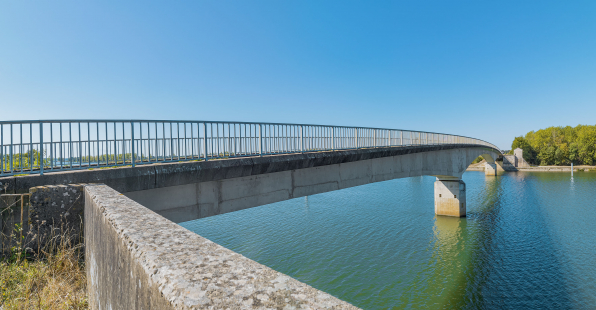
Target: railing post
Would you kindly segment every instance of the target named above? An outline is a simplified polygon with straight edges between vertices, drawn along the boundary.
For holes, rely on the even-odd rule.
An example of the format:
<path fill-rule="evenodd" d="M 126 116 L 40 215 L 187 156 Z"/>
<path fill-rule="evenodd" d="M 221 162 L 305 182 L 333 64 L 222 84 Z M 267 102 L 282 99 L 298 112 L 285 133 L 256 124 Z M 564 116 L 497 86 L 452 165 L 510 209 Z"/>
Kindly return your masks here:
<path fill-rule="evenodd" d="M 300 149 L 301 153 L 304 153 L 304 130 L 302 125 L 300 125 Z"/>
<path fill-rule="evenodd" d="M 261 124 L 259 124 L 259 155 L 262 156 L 262 150 L 263 152 L 262 145 L 262 131 Z"/>
<path fill-rule="evenodd" d="M 40 146 L 39 150 L 40 164 L 39 162 L 40 168 L 40 175 L 43 175 L 44 169 L 43 171 L 44 166 L 43 161 L 44 152 L 43 135 L 43 123 L 41 122 L 39 123 L 40 129 Z"/>
<path fill-rule="evenodd" d="M 388 146 L 392 146 L 392 135 L 391 137 L 392 130 L 388 130 L 388 136 L 389 138 L 388 142 Z"/>
<path fill-rule="evenodd" d="M 335 127 L 332 127 L 332 149 L 334 152 L 335 148 Z"/>
<path fill-rule="evenodd" d="M 132 167 L 135 167 L 135 150 L 134 131 L 134 122 L 131 122 L 131 153 L 132 151 L 131 157 Z M 123 154 L 123 161 L 125 165 L 125 158 L 126 154 Z M 123 131 L 123 140 L 125 136 Z"/>
<path fill-rule="evenodd" d="M 358 142 L 359 144 L 358 137 L 358 128 L 355 128 L 355 148 L 358 149 Z"/>
<path fill-rule="evenodd" d="M 204 143 L 203 143 L 205 155 L 205 161 L 208 161 L 207 150 L 207 131 L 206 122 L 203 123 L 204 131 Z"/>
<path fill-rule="evenodd" d="M 13 124 L 10 124 L 10 141 L 9 156 L 10 172 L 11 174 L 14 173 L 13 168 Z M 62 150 L 62 146 L 61 144 L 61 148 Z"/>
<path fill-rule="evenodd" d="M 404 145 L 403 136 L 403 131 L 400 131 L 400 141 L 402 147 Z"/>
<path fill-rule="evenodd" d="M 373 148 L 376 148 L 376 131 L 378 130 L 374 129 L 373 130 Z"/>

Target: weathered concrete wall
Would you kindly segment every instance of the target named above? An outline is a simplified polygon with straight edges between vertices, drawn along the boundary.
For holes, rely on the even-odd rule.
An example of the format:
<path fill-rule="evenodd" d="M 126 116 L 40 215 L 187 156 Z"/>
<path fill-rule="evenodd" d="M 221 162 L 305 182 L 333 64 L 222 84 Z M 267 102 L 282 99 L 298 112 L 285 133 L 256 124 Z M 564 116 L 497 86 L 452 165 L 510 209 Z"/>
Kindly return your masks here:
<path fill-rule="evenodd" d="M 514 171 L 515 169 L 518 165 L 517 157 L 514 156 L 516 155 L 503 155 L 503 168 L 507 171 Z"/>
<path fill-rule="evenodd" d="M 470 163 L 480 155 L 498 157 L 497 152 L 488 152 L 483 148 L 461 148 L 457 149 L 440 149 L 409 153 L 354 161 L 338 162 L 321 158 L 322 163 L 315 165 L 319 159 L 315 153 L 311 159 L 302 155 L 296 155 L 273 157 L 267 173 L 263 173 L 249 161 L 244 162 L 242 166 L 233 166 L 230 174 L 227 167 L 220 167 L 218 172 L 226 178 L 214 178 L 215 174 L 211 175 L 212 179 L 200 178 L 202 182 L 125 193 L 125 195 L 163 216 L 175 222 L 182 222 L 235 211 L 294 198 L 393 179 L 425 175 L 444 176 L 460 178 Z M 253 176 L 249 174 L 255 171 L 259 172 Z"/>
<path fill-rule="evenodd" d="M 38 252 L 48 245 L 47 241 L 51 239 L 55 244 L 59 244 L 62 237 L 67 237 L 69 242 L 73 245 L 83 241 L 82 231 L 84 206 L 83 197 L 83 185 L 72 184 L 74 185 L 45 186 L 31 188 L 29 194 L 6 194 L 0 195 L 0 210 L 2 217 L 0 228 L 0 243 L 2 248 L 0 252 L 6 254 L 6 250 L 13 246 L 20 246 L 31 252 Z M 17 223 L 23 229 L 19 232 L 15 231 Z M 17 245 L 17 239 L 22 241 Z"/>
<path fill-rule="evenodd" d="M 523 150 L 520 148 L 516 148 L 514 151 L 514 155 L 516 158 L 517 163 L 516 167 L 519 168 L 526 168 L 531 167 L 525 160 L 523 157 Z"/>
<path fill-rule="evenodd" d="M 68 185 L 44 186 L 30 188 L 29 227 L 32 240 L 29 245 L 34 251 L 40 247 L 46 246 L 48 238 L 54 238 L 54 241 L 59 243 L 61 237 L 67 237 L 72 244 L 77 244 L 83 241 L 83 233 L 82 229 L 84 217 L 84 199 L 83 192 L 84 184 L 72 184 Z"/>
<path fill-rule="evenodd" d="M 349 304 L 214 243 L 171 222 L 105 185 L 90 185 L 85 188 L 86 271 L 88 276 L 88 290 L 91 309 L 327 309 L 358 309 Z"/>

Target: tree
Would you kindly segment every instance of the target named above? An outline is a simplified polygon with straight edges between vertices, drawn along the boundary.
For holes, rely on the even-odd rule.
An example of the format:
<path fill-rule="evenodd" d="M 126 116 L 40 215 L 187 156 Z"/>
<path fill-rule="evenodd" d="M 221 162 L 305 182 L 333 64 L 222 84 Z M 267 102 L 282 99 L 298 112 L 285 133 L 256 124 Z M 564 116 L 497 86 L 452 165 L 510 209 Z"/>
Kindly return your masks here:
<path fill-rule="evenodd" d="M 579 153 L 579 146 L 577 142 L 574 142 L 570 144 L 569 149 L 569 159 L 571 163 L 577 164 L 580 162 Z"/>
<path fill-rule="evenodd" d="M 582 126 L 577 133 L 577 141 L 579 145 L 578 155 L 580 160 L 583 164 L 590 165 L 594 164 L 596 161 L 596 126 Z"/>
<path fill-rule="evenodd" d="M 515 138 L 512 144 L 512 150 L 519 148 L 523 150 L 523 157 L 525 161 L 531 164 L 537 163 L 536 162 L 536 156 L 535 152 L 533 148 L 530 144 L 525 138 L 520 136 Z"/>
<path fill-rule="evenodd" d="M 516 137 L 512 144 L 512 148 L 521 148 L 524 152 L 524 158 L 528 163 L 544 165 L 567 165 L 571 163 L 591 165 L 596 164 L 596 126 L 588 125 L 579 125 L 575 127 L 568 126 L 564 127 L 550 127 L 536 131 L 530 131 L 523 137 Z"/>

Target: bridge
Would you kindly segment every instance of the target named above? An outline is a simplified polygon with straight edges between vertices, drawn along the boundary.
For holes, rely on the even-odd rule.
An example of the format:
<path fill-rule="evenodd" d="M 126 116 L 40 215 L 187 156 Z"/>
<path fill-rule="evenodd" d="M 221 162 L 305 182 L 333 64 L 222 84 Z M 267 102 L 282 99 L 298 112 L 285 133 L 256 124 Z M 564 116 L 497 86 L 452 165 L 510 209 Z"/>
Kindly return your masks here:
<path fill-rule="evenodd" d="M 486 158 L 485 175 L 497 175 L 496 159 L 502 154 L 495 145 L 475 138 L 438 133 L 393 129 L 295 124 L 193 121 L 143 120 L 45 120 L 0 122 L 0 185 L 8 192 L 19 193 L 30 192 L 34 217 L 29 220 L 33 226 L 52 221 L 76 221 L 76 213 L 64 210 L 80 210 L 84 215 L 91 306 L 102 309 L 107 303 L 114 308 L 150 307 L 183 309 L 192 294 L 204 296 L 206 291 L 199 288 L 171 288 L 172 283 L 215 283 L 215 278 L 193 279 L 192 272 L 204 274 L 203 263 L 193 261 L 193 255 L 206 256 L 220 265 L 206 266 L 226 278 L 231 271 L 222 272 L 222 258 L 227 257 L 238 266 L 251 266 L 234 273 L 233 277 L 244 277 L 255 287 L 271 291 L 271 300 L 288 293 L 274 289 L 282 277 L 292 292 L 303 291 L 311 308 L 321 307 L 330 296 L 321 299 L 324 293 L 269 269 L 228 250 L 214 245 L 172 223 L 177 223 L 235 211 L 294 198 L 393 179 L 427 175 L 437 177 L 434 186 L 435 210 L 436 215 L 463 217 L 466 213 L 466 185 L 460 178 L 473 160 L 479 156 Z M 225 295 L 216 286 L 217 296 L 210 299 L 233 307 L 239 295 Z M 111 270 L 113 265 L 127 265 L 126 271 L 115 276 Z M 263 271 L 260 278 L 253 275 L 255 268 Z M 163 248 L 176 249 L 176 253 L 164 252 Z M 69 184 L 97 184 L 105 185 L 73 186 Z M 179 254 L 188 253 L 181 264 Z M 139 279 L 139 286 L 132 282 L 130 278 Z M 84 199 L 72 199 L 72 195 L 78 195 Z M 149 297 L 149 302 L 138 296 Z M 335 305 L 344 305 L 337 299 Z M 338 308 L 351 308 L 347 304 Z M 245 289 L 229 284 L 239 290 Z"/>
<path fill-rule="evenodd" d="M 0 122 L 0 181 L 12 191 L 25 191 L 34 186 L 80 183 L 104 183 L 170 220 L 181 222 L 303 196 L 391 179 L 427 175 L 436 176 L 435 191 L 435 212 L 440 215 L 465 216 L 465 184 L 460 179 L 468 165 L 480 155 L 487 160 L 486 175 L 495 175 L 497 170 L 494 162 L 501 153 L 497 147 L 485 141 L 468 137 L 437 133 L 392 129 L 296 124 L 190 121 L 140 120 L 49 120 Z"/>

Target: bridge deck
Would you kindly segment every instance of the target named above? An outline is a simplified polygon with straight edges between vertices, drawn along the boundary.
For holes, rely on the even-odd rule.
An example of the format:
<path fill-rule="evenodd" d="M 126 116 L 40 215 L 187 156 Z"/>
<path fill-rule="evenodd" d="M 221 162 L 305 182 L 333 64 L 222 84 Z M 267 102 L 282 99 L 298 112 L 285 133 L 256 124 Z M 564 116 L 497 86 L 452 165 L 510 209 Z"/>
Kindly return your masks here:
<path fill-rule="evenodd" d="M 481 148 L 494 152 L 499 151 L 483 145 L 457 144 L 445 144 L 443 145 L 433 145 L 411 146 L 362 149 L 337 151 L 311 152 L 300 154 L 271 155 L 203 161 L 162 163 L 132 167 L 118 167 L 106 169 L 94 169 L 58 172 L 41 175 L 12 176 L 0 178 L 0 187 L 6 188 L 6 193 L 25 193 L 32 187 L 48 185 L 60 185 L 86 183 L 103 183 L 122 193 L 211 181 L 299 169 L 337 164 L 416 153 L 465 148 Z"/>

